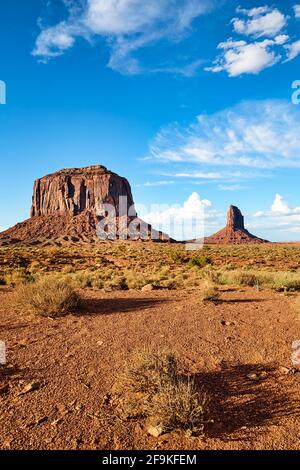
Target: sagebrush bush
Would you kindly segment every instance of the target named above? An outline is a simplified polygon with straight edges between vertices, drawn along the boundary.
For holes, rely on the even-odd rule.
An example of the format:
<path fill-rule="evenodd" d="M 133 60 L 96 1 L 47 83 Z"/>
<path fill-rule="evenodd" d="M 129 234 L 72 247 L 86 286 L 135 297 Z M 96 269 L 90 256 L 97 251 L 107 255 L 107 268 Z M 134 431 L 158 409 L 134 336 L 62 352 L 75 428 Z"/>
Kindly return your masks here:
<path fill-rule="evenodd" d="M 5 283 L 14 287 L 20 284 L 33 282 L 35 281 L 35 277 L 32 273 L 28 273 L 25 268 L 18 268 L 8 273 L 5 277 Z"/>
<path fill-rule="evenodd" d="M 218 300 L 219 296 L 220 295 L 217 287 L 212 281 L 208 280 L 205 280 L 200 284 L 199 289 L 200 299 L 203 301 L 214 301 Z"/>
<path fill-rule="evenodd" d="M 212 265 L 212 261 L 210 257 L 206 255 L 202 254 L 194 254 L 189 261 L 188 265 L 189 264 L 191 266 L 196 266 L 202 268 L 208 265 Z"/>
<path fill-rule="evenodd" d="M 69 282 L 56 276 L 46 276 L 31 284 L 22 284 L 17 287 L 15 293 L 15 299 L 18 306 L 27 313 L 44 316 L 53 317 L 57 317 L 65 315 L 75 310 L 78 306 L 80 302 L 80 297 Z"/>
<path fill-rule="evenodd" d="M 147 351 L 134 351 L 123 372 L 119 375 L 116 388 L 123 394 L 123 412 L 127 418 L 145 418 L 152 424 L 161 428 L 163 432 L 171 431 L 175 429 L 189 430 L 198 434 L 202 434 L 207 421 L 208 407 L 206 394 L 198 390 L 193 380 L 182 377 L 178 371 L 178 365 L 175 357 L 172 353 Z"/>

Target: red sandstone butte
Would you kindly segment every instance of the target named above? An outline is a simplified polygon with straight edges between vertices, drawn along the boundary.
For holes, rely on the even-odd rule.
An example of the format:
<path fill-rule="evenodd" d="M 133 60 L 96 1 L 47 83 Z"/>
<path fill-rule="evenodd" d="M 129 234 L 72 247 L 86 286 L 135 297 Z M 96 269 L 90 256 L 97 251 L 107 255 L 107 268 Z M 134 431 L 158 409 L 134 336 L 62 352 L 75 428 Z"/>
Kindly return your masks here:
<path fill-rule="evenodd" d="M 226 227 L 209 237 L 205 237 L 204 242 L 207 244 L 255 244 L 268 243 L 267 240 L 264 240 L 255 236 L 245 229 L 244 218 L 241 212 L 238 207 L 231 205 L 228 211 L 227 218 L 227 223 Z"/>
<path fill-rule="evenodd" d="M 21 241 L 30 242 L 42 240 L 76 241 L 95 242 L 99 240 L 97 229 L 100 219 L 99 210 L 103 204 L 109 204 L 115 209 L 117 228 L 116 238 L 140 240 L 151 239 L 155 241 L 172 241 L 168 235 L 155 230 L 137 217 L 130 185 L 126 179 L 108 170 L 103 166 L 99 165 L 82 168 L 64 169 L 36 180 L 34 184 L 31 212 L 29 219 L 0 234 L 0 239 L 9 243 Z M 134 221 L 134 235 L 130 237 L 127 225 Z M 124 211 L 120 211 L 119 202 L 121 196 L 126 197 L 124 205 Z"/>

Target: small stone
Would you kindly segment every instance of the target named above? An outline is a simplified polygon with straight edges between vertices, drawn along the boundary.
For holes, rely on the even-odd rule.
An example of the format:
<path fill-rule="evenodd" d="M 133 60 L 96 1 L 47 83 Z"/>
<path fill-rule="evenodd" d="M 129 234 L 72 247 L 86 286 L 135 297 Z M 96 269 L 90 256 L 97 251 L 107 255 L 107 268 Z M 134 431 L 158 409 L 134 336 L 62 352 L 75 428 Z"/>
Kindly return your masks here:
<path fill-rule="evenodd" d="M 102 341 L 97 341 L 97 345 L 100 346 L 101 346 L 105 343 Z"/>
<path fill-rule="evenodd" d="M 21 392 L 19 392 L 18 396 L 20 396 L 39 389 L 40 387 L 40 383 L 38 382 L 33 382 L 26 385 Z"/>
<path fill-rule="evenodd" d="M 247 378 L 252 381 L 258 381 L 259 379 L 258 375 L 255 373 L 251 373 L 247 375 Z"/>
<path fill-rule="evenodd" d="M 262 380 L 266 379 L 268 377 L 268 373 L 266 371 L 262 371 L 259 375 L 259 379 Z"/>
<path fill-rule="evenodd" d="M 51 421 L 51 426 L 55 426 L 59 424 L 63 421 L 62 418 L 59 418 L 57 419 L 52 422 Z"/>
<path fill-rule="evenodd" d="M 222 320 L 221 323 L 223 326 L 233 326 L 237 324 L 233 321 L 228 321 Z"/>
<path fill-rule="evenodd" d="M 288 368 L 283 366 L 280 366 L 279 368 L 279 372 L 284 375 L 286 375 L 290 373 L 291 371 L 292 370 Z"/>
<path fill-rule="evenodd" d="M 149 292 L 154 290 L 154 288 L 152 284 L 148 284 L 144 286 L 141 290 L 143 292 Z"/>
<path fill-rule="evenodd" d="M 162 427 L 158 426 L 150 426 L 147 428 L 147 432 L 152 436 L 156 438 L 158 438 L 163 432 L 163 431 Z"/>

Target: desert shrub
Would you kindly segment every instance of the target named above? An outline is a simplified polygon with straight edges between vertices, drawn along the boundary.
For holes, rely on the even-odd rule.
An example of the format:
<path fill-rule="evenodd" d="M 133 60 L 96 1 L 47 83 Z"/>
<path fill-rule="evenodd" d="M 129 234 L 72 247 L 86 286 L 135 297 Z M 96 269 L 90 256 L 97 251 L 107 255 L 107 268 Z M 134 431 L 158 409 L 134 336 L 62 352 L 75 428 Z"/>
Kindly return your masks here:
<path fill-rule="evenodd" d="M 30 273 L 34 274 L 41 270 L 42 266 L 41 266 L 40 262 L 36 261 L 33 261 L 30 265 L 29 269 Z"/>
<path fill-rule="evenodd" d="M 250 286 L 263 286 L 280 291 L 300 291 L 300 277 L 298 274 L 290 272 L 280 272 L 248 271 L 240 271 L 229 271 L 223 272 L 220 276 L 220 283 L 223 284 L 235 285 Z"/>
<path fill-rule="evenodd" d="M 270 287 L 277 290 L 282 291 L 299 291 L 300 289 L 300 276 L 296 274 L 289 272 L 284 272 L 280 273 L 273 273 L 270 279 L 269 280 Z"/>
<path fill-rule="evenodd" d="M 219 296 L 219 292 L 215 284 L 209 280 L 205 280 L 200 284 L 199 288 L 200 298 L 203 301 L 214 301 L 218 300 Z"/>
<path fill-rule="evenodd" d="M 130 289 L 140 289 L 146 285 L 148 284 L 148 280 L 142 272 L 132 271 L 133 270 L 129 270 L 125 272 L 126 282 L 129 290 Z"/>
<path fill-rule="evenodd" d="M 188 264 L 193 267 L 196 266 L 202 268 L 213 263 L 210 257 L 206 255 L 202 254 L 194 254 L 190 259 Z"/>
<path fill-rule="evenodd" d="M 259 276 L 255 273 L 248 271 L 250 272 L 245 271 L 245 272 L 242 271 L 238 271 L 234 273 L 233 278 L 234 284 L 242 286 L 246 286 L 253 287 L 260 284 L 261 280 Z"/>
<path fill-rule="evenodd" d="M 34 274 L 30 273 L 27 272 L 25 268 L 17 268 L 9 273 L 5 276 L 5 280 L 6 284 L 13 286 L 16 286 L 20 284 L 29 283 L 34 282 L 36 278 Z"/>
<path fill-rule="evenodd" d="M 18 286 L 15 292 L 15 299 L 18 306 L 25 312 L 43 316 L 55 317 L 62 316 L 73 311 L 78 307 L 80 299 L 78 295 L 74 290 L 71 284 L 65 280 L 53 275 L 43 277 L 33 284 L 22 284 Z"/>
<path fill-rule="evenodd" d="M 106 289 L 119 290 L 128 290 L 128 286 L 127 284 L 126 277 L 122 275 L 115 275 L 109 280 L 105 281 L 104 286 Z"/>
<path fill-rule="evenodd" d="M 183 378 L 179 373 L 177 360 L 172 353 L 145 351 L 134 351 L 123 372 L 119 377 L 117 383 L 117 388 L 124 395 L 123 404 L 123 411 L 127 418 L 140 417 L 148 419 L 152 424 L 161 428 L 163 432 L 179 429 L 189 430 L 198 434 L 202 434 L 208 411 L 206 395 L 198 390 L 193 380 Z"/>
<path fill-rule="evenodd" d="M 182 251 L 178 250 L 174 250 L 169 253 L 169 258 L 170 256 L 171 260 L 178 264 L 180 264 L 186 262 L 186 253 Z"/>
<path fill-rule="evenodd" d="M 222 282 L 220 282 L 222 275 L 223 274 L 219 271 L 217 271 L 210 267 L 208 267 L 201 273 L 203 274 L 203 278 L 208 280 L 215 284 L 219 284 Z"/>
<path fill-rule="evenodd" d="M 173 354 L 166 352 L 161 352 L 157 353 L 146 350 L 137 351 L 132 352 L 130 359 L 127 363 L 123 372 L 119 375 L 118 380 L 127 391 L 136 392 L 146 392 L 150 394 L 157 393 L 160 387 L 162 382 L 173 380 L 177 375 L 177 363 Z"/>
<path fill-rule="evenodd" d="M 159 390 L 153 401 L 153 410 L 152 412 L 155 417 L 155 424 L 164 431 L 170 431 L 177 429 L 188 430 L 196 434 L 203 434 L 207 411 L 207 399 L 205 394 L 198 391 L 193 380 L 189 380 L 185 381 L 177 379 L 176 381 L 167 384 Z"/>
<path fill-rule="evenodd" d="M 73 265 L 69 264 L 67 265 L 66 265 L 62 268 L 61 273 L 64 274 L 74 273 L 75 271 L 75 269 Z"/>
<path fill-rule="evenodd" d="M 0 286 L 5 286 L 7 283 L 6 279 L 5 278 L 5 277 L 0 276 Z"/>

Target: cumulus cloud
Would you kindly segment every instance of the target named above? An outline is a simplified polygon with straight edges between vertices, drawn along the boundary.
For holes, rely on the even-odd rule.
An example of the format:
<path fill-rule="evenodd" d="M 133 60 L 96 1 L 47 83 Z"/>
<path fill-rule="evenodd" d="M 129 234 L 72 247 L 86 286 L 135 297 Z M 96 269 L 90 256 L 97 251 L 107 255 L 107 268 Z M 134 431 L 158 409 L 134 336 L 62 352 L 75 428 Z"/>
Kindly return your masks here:
<path fill-rule="evenodd" d="M 227 71 L 229 76 L 234 77 L 245 73 L 252 74 L 257 74 L 262 70 L 275 64 L 280 60 L 281 56 L 274 51 L 274 46 L 281 45 L 281 41 L 285 39 L 282 35 L 272 40 L 265 40 L 252 43 L 248 43 L 245 41 L 234 41 L 231 39 L 218 45 L 218 49 L 224 50 L 217 58 L 213 66 L 204 68 L 207 71 L 216 72 Z"/>
<path fill-rule="evenodd" d="M 286 201 L 283 196 L 277 193 L 274 198 L 269 211 L 259 211 L 255 213 L 252 222 L 253 226 L 256 227 L 269 230 L 274 232 L 280 240 L 280 234 L 278 237 L 278 233 L 282 232 L 285 233 L 284 238 L 290 238 L 288 234 L 296 233 L 300 233 L 300 207 L 291 207 Z M 255 220 L 259 220 L 260 222 L 255 222 Z"/>
<path fill-rule="evenodd" d="M 197 169 L 192 172 L 177 172 L 177 176 L 185 176 L 215 179 L 223 178 L 240 179 L 252 177 L 249 168 L 260 170 L 284 167 L 300 167 L 300 137 L 299 133 L 300 117 L 300 110 L 288 102 L 278 100 L 269 100 L 265 101 L 243 102 L 233 107 L 211 115 L 199 115 L 193 123 L 186 128 L 181 128 L 174 124 L 160 131 L 150 146 L 150 158 L 161 161 L 177 164 L 197 164 Z M 220 171 L 219 167 L 231 167 L 230 170 Z M 247 172 L 241 170 L 248 167 Z"/>
<path fill-rule="evenodd" d="M 183 204 L 165 205 L 167 204 L 157 205 L 153 205 L 148 212 L 141 212 L 142 219 L 159 229 L 170 234 L 172 238 L 179 240 L 185 240 L 204 237 L 204 233 L 208 233 L 212 230 L 218 227 L 219 219 L 225 215 L 214 209 L 211 201 L 207 199 L 202 199 L 197 192 L 193 192 Z"/>
<path fill-rule="evenodd" d="M 281 218 L 282 222 L 284 220 L 283 217 L 295 222 L 296 221 L 300 222 L 300 207 L 294 207 L 294 208 L 289 205 L 281 194 L 277 193 L 274 198 L 269 211 L 259 211 L 254 214 L 254 217 L 259 218 Z M 286 221 L 281 224 L 289 224 Z"/>
<path fill-rule="evenodd" d="M 297 57 L 300 53 L 300 40 L 298 40 L 286 46 L 288 53 L 286 61 L 288 61 L 292 60 Z"/>
<path fill-rule="evenodd" d="M 215 73 L 226 71 L 230 77 L 236 77 L 245 74 L 257 74 L 267 68 L 271 67 L 280 62 L 286 62 L 293 59 L 299 55 L 300 51 L 300 40 L 292 42 L 290 36 L 286 33 L 289 17 L 285 16 L 278 8 L 272 8 L 264 6 L 247 10 L 238 7 L 237 12 L 239 16 L 232 19 L 233 31 L 237 36 L 229 39 L 220 43 L 217 47 L 221 51 L 211 66 L 205 68 L 205 70 Z M 294 8 L 296 16 L 300 11 L 300 5 L 295 5 Z M 244 36 L 243 40 L 240 36 Z"/>
<path fill-rule="evenodd" d="M 241 34 L 257 37 L 264 37 L 262 36 L 272 37 L 276 36 L 287 24 L 287 18 L 276 8 L 272 9 L 267 7 L 260 7 L 247 10 L 238 8 L 238 12 L 247 18 L 234 18 L 232 21 L 235 32 Z"/>
<path fill-rule="evenodd" d="M 295 16 L 296 18 L 300 18 L 300 4 L 296 4 L 296 6 L 295 4 L 293 8 L 294 10 Z"/>
<path fill-rule="evenodd" d="M 43 60 L 63 54 L 74 45 L 75 39 L 80 36 L 90 40 L 95 37 L 102 37 L 110 49 L 109 67 L 125 73 L 137 73 L 141 71 L 142 67 L 133 55 L 137 50 L 161 39 L 175 40 L 176 41 L 189 31 L 195 18 L 208 12 L 215 5 L 215 0 L 146 0 L 92 0 L 81 0 L 77 3 L 73 1 L 66 3 L 69 13 L 68 19 L 50 27 L 43 27 L 37 39 L 33 55 L 41 57 Z"/>

